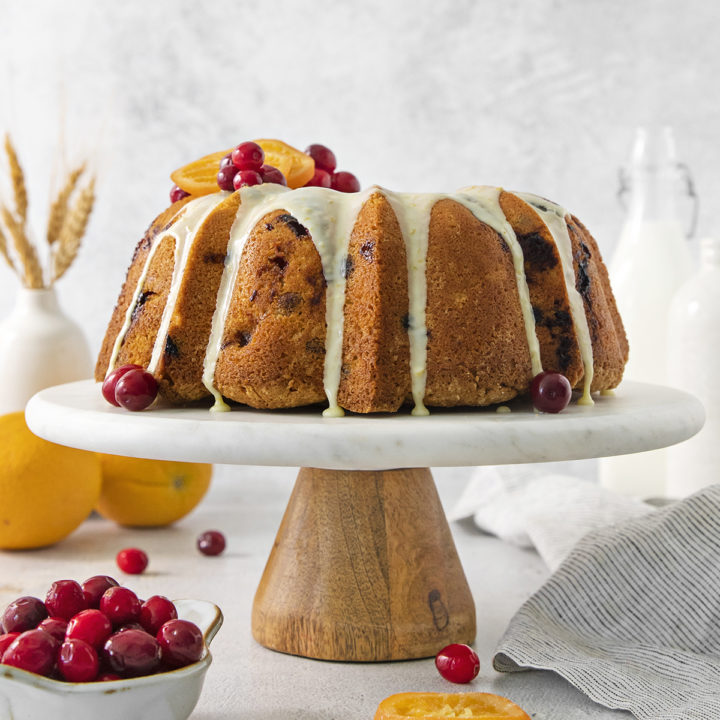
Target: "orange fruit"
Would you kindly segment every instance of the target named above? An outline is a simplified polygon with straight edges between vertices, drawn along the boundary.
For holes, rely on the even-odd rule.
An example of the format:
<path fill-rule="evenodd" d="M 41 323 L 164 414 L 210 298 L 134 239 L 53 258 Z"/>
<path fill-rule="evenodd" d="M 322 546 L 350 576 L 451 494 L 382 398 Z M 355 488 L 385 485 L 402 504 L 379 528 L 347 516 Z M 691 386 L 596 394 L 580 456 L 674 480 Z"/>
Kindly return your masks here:
<path fill-rule="evenodd" d="M 283 173 L 290 188 L 294 189 L 304 186 L 314 175 L 314 160 L 303 152 L 277 139 L 261 139 L 256 141 L 265 151 L 265 164 L 275 167 Z M 234 148 L 232 148 L 207 155 L 176 170 L 171 175 L 171 180 L 183 190 L 193 196 L 205 195 L 219 190 L 217 183 L 217 176 L 220 160 Z"/>
<path fill-rule="evenodd" d="M 93 509 L 100 492 L 101 480 L 100 463 L 95 453 L 72 449 L 40 439 L 28 430 L 22 411 L 0 416 L 0 549 L 21 549 L 42 547 L 53 544 L 67 536 L 85 520 Z"/>
<path fill-rule="evenodd" d="M 434 720 L 438 718 L 461 718 L 465 720 L 530 720 L 529 715 L 521 708 L 510 700 L 495 694 L 474 692 L 460 693 L 406 692 L 393 695 L 386 698 L 380 703 L 375 715 L 375 720 L 402 720 L 409 718 L 424 720 Z"/>
<path fill-rule="evenodd" d="M 101 515 L 124 526 L 151 527 L 168 525 L 187 515 L 199 503 L 209 487 L 213 465 L 140 459 L 110 455 L 99 455 L 102 472 L 102 487 L 96 508 Z"/>

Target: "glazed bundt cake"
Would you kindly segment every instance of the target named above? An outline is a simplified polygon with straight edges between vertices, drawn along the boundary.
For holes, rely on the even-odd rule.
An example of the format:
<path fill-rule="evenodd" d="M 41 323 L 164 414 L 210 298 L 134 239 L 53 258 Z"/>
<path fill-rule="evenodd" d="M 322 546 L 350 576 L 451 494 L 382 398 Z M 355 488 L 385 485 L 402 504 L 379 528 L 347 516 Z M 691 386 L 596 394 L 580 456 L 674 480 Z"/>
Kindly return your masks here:
<path fill-rule="evenodd" d="M 582 223 L 557 205 L 537 196 L 489 187 L 470 187 L 453 194 L 402 194 L 376 187 L 350 194 L 319 187 L 287 188 L 274 183 L 178 200 L 154 221 L 137 247 L 104 340 L 95 371 L 99 382 L 115 367 L 130 362 L 146 367 L 158 380 L 161 396 L 173 403 L 190 403 L 213 395 L 216 409 L 226 409 L 226 400 L 259 408 L 288 408 L 327 402 L 326 414 L 392 412 L 409 403 L 415 414 L 426 414 L 426 407 L 481 406 L 505 402 L 528 391 L 532 378 L 544 369 L 562 372 L 582 394 L 580 402 L 592 402 L 590 392 L 612 389 L 620 382 L 629 347 L 597 244 Z"/>

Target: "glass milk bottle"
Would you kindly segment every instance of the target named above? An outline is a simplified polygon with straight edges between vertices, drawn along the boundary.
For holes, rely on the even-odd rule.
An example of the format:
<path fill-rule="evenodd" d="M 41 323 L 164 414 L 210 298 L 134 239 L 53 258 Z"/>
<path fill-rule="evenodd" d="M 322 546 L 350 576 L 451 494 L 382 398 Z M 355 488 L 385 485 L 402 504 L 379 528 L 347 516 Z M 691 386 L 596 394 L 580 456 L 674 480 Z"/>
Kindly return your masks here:
<path fill-rule="evenodd" d="M 697 199 L 686 167 L 677 162 L 672 128 L 647 128 L 637 129 L 629 171 L 621 172 L 621 201 L 629 190 L 630 197 L 625 221 L 617 248 L 610 264 L 611 283 L 629 340 L 630 354 L 624 377 L 631 380 L 665 385 L 668 381 L 666 352 L 668 332 L 668 315 L 673 294 L 692 273 L 692 261 L 688 241 L 678 214 L 678 200 L 683 193 Z M 644 453 L 607 459 L 600 463 L 600 477 L 602 485 L 619 492 L 640 497 L 664 496 L 666 471 L 664 451 Z"/>
<path fill-rule="evenodd" d="M 701 242 L 701 266 L 699 272 L 688 280 L 674 296 L 670 311 L 668 341 L 668 384 L 688 391 L 700 398 L 706 408 L 706 423 L 700 433 L 688 441 L 669 448 L 667 452 L 667 495 L 676 498 L 684 497 L 720 480 L 720 375 L 717 361 L 720 351 L 720 240 L 716 238 L 704 238 Z"/>

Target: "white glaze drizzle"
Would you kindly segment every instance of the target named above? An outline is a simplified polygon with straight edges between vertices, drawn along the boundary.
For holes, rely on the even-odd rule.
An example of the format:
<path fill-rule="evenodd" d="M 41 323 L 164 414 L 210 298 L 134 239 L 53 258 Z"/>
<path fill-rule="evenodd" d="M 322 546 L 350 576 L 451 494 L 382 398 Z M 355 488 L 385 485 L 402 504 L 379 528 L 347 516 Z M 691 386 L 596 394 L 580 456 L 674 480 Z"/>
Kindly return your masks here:
<path fill-rule="evenodd" d="M 516 195 L 533 207 L 550 231 L 560 256 L 572 318 L 584 368 L 583 393 L 577 404 L 584 405 L 594 405 L 590 390 L 594 371 L 592 343 L 583 300 L 576 288 L 576 283 L 571 241 L 569 236 L 566 219 L 568 213 L 560 206 L 534 194 L 517 192 Z"/>
<path fill-rule="evenodd" d="M 185 207 L 185 212 L 182 216 L 163 236 L 173 236 L 175 240 L 175 253 L 172 279 L 170 288 L 158 331 L 156 337 L 150 362 L 147 369 L 151 374 L 155 373 L 166 346 L 166 340 L 169 327 L 174 311 L 188 258 L 198 231 L 214 208 L 221 202 L 229 196 L 227 192 L 219 192 L 197 198 L 189 202 Z"/>
<path fill-rule="evenodd" d="M 319 254 L 326 283 L 326 339 L 323 383 L 329 406 L 323 413 L 326 417 L 338 417 L 344 414 L 337 401 L 342 365 L 343 315 L 346 283 L 345 268 L 350 238 L 356 220 L 362 206 L 372 192 L 372 188 L 360 193 L 344 194 L 316 187 L 302 188 L 292 191 L 280 185 L 265 184 L 241 189 L 241 204 L 230 234 L 226 264 L 220 286 L 203 368 L 203 383 L 215 398 L 214 410 L 228 409 L 214 383 L 215 370 L 221 349 L 225 322 L 238 272 L 243 249 L 248 238 L 261 218 L 272 211 L 283 210 L 293 216 L 308 232 Z"/>
<path fill-rule="evenodd" d="M 110 373 L 115 367 L 118 355 L 131 324 L 133 314 L 149 271 L 150 266 L 155 253 L 166 237 L 173 237 L 175 241 L 175 264 L 171 286 L 171 295 L 173 285 L 179 285 L 183 274 L 177 272 L 177 264 L 179 247 L 183 241 L 180 236 L 194 235 L 197 229 L 217 203 L 217 194 L 198 198 L 187 203 L 170 219 L 171 227 L 155 236 L 129 304 L 126 310 L 124 322 L 116 337 L 109 359 L 106 375 Z M 161 322 L 161 328 L 156 337 L 156 341 L 153 350 L 153 358 L 160 336 L 165 343 Z M 170 302 L 170 294 L 163 315 L 163 321 L 167 313 L 169 323 L 170 314 L 167 309 Z M 150 367 L 154 367 L 151 359 Z"/>

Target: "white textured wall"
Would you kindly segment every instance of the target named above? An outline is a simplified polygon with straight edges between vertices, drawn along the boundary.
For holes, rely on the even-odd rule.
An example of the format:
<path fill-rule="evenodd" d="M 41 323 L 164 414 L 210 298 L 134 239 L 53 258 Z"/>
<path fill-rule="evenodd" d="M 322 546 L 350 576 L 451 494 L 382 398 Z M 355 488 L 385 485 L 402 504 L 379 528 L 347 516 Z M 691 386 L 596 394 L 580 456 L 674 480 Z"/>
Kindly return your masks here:
<path fill-rule="evenodd" d="M 100 179 L 98 203 L 80 259 L 59 286 L 63 304 L 85 326 L 93 347 L 97 349 L 135 243 L 149 221 L 166 204 L 170 170 L 200 155 L 255 136 L 277 136 L 299 146 L 318 140 L 334 148 L 343 167 L 356 172 L 364 185 L 375 183 L 402 190 L 450 190 L 474 182 L 535 191 L 568 206 L 591 228 L 607 254 L 613 246 L 622 217 L 615 201 L 617 167 L 626 157 L 634 125 L 662 121 L 676 127 L 680 155 L 692 166 L 703 202 L 700 232 L 710 232 L 720 190 L 718 3 L 689 0 L 494 0 L 490 2 L 424 0 L 314 1 L 271 0 L 201 1 L 0 0 L 0 128 L 12 131 L 30 178 L 32 222 L 41 236 L 53 170 L 59 159 L 60 97 L 65 98 L 66 157 L 89 153 Z M 9 312 L 16 283 L 6 268 L 0 266 L 0 318 Z"/>

